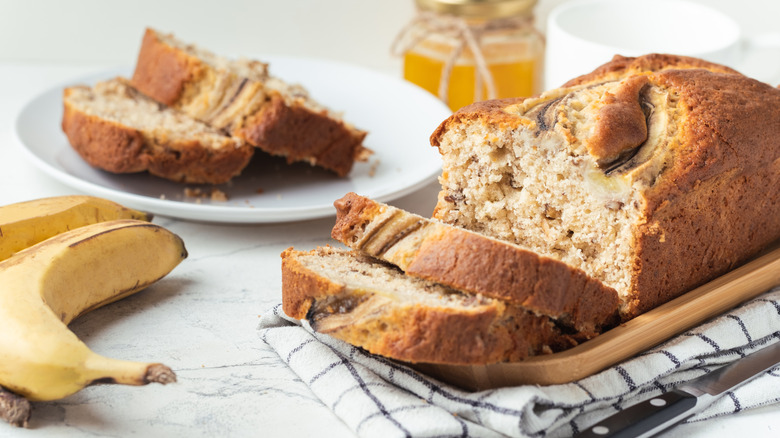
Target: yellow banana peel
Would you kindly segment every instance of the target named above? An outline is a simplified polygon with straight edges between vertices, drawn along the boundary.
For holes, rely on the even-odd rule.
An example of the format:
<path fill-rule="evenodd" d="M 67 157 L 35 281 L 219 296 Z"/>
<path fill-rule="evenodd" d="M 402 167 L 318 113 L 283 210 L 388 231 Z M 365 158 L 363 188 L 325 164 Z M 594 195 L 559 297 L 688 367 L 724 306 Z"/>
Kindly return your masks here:
<path fill-rule="evenodd" d="M 12 412 L 3 412 L 5 396 L 20 396 L 32 401 L 61 399 L 93 383 L 110 383 L 141 385 L 152 382 L 167 383 L 175 381 L 175 375 L 171 369 L 159 363 L 141 363 L 108 358 L 94 353 L 68 329 L 67 324 L 79 315 L 137 292 L 165 276 L 188 256 L 182 239 L 160 226 L 136 219 L 121 219 L 89 224 L 48 238 L 39 243 L 22 250 L 0 263 L 0 319 L 3 323 L 0 341 L 0 385 L 14 394 L 0 392 L 0 414 L 13 423 L 23 425 L 27 420 Z M 18 409 L 21 403 L 11 404 Z"/>
<path fill-rule="evenodd" d="M 151 214 L 125 207 L 119 204 L 102 198 L 83 195 L 70 195 L 45 198 L 0 206 L 0 260 L 6 259 L 15 253 L 60 233 L 89 224 L 118 219 L 133 219 L 151 221 Z"/>

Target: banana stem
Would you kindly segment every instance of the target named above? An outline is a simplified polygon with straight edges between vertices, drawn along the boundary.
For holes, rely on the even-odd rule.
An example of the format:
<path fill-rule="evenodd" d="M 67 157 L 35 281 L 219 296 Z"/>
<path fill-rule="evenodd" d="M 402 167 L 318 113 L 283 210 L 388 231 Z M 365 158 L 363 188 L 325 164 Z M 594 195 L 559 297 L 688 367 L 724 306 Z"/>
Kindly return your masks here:
<path fill-rule="evenodd" d="M 2 387 L 0 387 L 0 418 L 17 427 L 27 427 L 31 414 L 31 406 L 29 401 L 23 397 L 9 391 Z"/>
<path fill-rule="evenodd" d="M 168 367 L 162 364 L 152 364 L 147 368 L 146 379 L 147 383 L 157 383 L 164 384 L 173 383 L 177 381 L 175 373 Z"/>
<path fill-rule="evenodd" d="M 85 363 L 86 375 L 92 380 L 91 384 L 112 383 L 131 385 L 144 385 L 150 383 L 159 383 L 164 384 L 176 382 L 176 374 L 168 367 L 159 363 L 144 363 L 114 359 L 99 355 L 92 355 Z"/>

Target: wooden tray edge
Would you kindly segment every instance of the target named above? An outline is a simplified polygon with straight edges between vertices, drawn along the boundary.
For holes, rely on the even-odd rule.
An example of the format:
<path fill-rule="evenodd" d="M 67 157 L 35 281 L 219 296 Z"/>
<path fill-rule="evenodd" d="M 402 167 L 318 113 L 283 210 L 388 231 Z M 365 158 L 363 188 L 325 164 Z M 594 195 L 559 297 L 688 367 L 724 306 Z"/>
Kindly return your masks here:
<path fill-rule="evenodd" d="M 528 384 L 547 385 L 568 383 L 594 374 L 659 344 L 697 325 L 763 293 L 780 283 L 780 242 L 775 242 L 763 255 L 687 293 L 571 349 L 553 354 L 533 357 L 523 362 L 473 366 L 430 364 L 407 364 L 413 368 L 432 377 L 465 389 L 475 391 Z"/>

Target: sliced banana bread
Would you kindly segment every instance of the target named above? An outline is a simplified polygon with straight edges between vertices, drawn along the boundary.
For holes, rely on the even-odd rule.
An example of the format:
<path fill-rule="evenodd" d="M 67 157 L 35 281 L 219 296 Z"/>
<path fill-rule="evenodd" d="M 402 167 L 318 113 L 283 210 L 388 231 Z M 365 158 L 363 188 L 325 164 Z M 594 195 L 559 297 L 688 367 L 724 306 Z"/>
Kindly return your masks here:
<path fill-rule="evenodd" d="M 488 101 L 463 108 L 440 125 L 430 139 L 443 155 L 442 186 L 434 216 L 445 222 L 515 243 L 578 268 L 618 291 L 626 319 L 647 311 L 733 268 L 780 236 L 780 89 L 743 76 L 728 68 L 694 59 L 667 55 L 650 55 L 637 58 L 619 57 L 589 74 L 535 98 Z"/>
<path fill-rule="evenodd" d="M 288 162 L 303 161 L 326 168 L 341 176 L 349 174 L 355 161 L 365 160 L 371 151 L 361 145 L 367 133 L 343 121 L 338 115 L 311 99 L 303 87 L 289 84 L 268 74 L 268 65 L 258 61 L 246 60 L 230 60 L 193 45 L 185 43 L 170 35 L 147 29 L 144 36 L 131 83 L 145 94 L 162 103 L 173 107 L 216 128 L 238 137 L 268 153 L 286 157 Z"/>
<path fill-rule="evenodd" d="M 217 130 L 146 97 L 132 87 L 122 78 L 97 83 L 94 87 L 78 86 L 65 88 L 63 96 L 64 108 L 62 128 L 73 148 L 90 165 L 114 173 L 133 173 L 147 171 L 154 175 L 179 182 L 194 183 L 223 183 L 240 174 L 253 155 L 254 147 L 244 144 L 241 140 L 227 136 Z"/>
<path fill-rule="evenodd" d="M 326 247 L 306 252 L 290 249 L 282 252 L 282 282 L 283 308 L 286 314 L 297 319 L 307 319 L 313 329 L 365 349 L 371 353 L 409 362 L 457 364 L 485 364 L 521 360 L 531 356 L 559 351 L 577 344 L 576 337 L 565 334 L 549 319 L 507 304 L 501 300 L 463 293 L 432 282 L 408 276 L 395 267 L 360 253 Z"/>
<path fill-rule="evenodd" d="M 437 282 L 462 291 L 505 300 L 535 313 L 551 317 L 559 324 L 570 327 L 586 336 L 594 336 L 618 321 L 618 296 L 616 291 L 578 269 L 557 260 L 539 255 L 520 246 L 425 218 L 353 193 L 348 194 L 334 203 L 337 211 L 337 220 L 332 232 L 332 237 L 352 248 L 396 265 L 407 274 Z"/>

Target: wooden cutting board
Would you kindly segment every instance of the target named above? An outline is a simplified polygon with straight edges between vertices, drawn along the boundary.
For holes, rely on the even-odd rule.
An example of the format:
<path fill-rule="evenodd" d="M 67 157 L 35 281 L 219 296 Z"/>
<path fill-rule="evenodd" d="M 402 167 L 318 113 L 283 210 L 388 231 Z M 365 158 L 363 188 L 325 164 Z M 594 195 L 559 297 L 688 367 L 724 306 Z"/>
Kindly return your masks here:
<path fill-rule="evenodd" d="M 527 384 L 546 385 L 568 383 L 591 375 L 627 359 L 763 293 L 780 282 L 780 242 L 776 242 L 771 248 L 758 257 L 738 268 L 714 280 L 571 349 L 550 355 L 536 356 L 522 362 L 475 366 L 424 364 L 410 365 L 416 369 L 435 378 L 469 390 L 479 390 Z"/>

